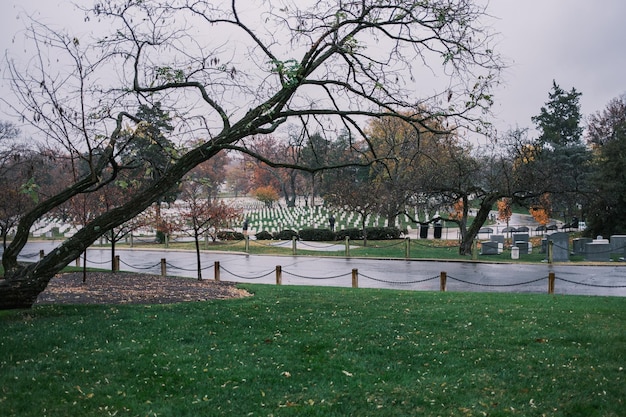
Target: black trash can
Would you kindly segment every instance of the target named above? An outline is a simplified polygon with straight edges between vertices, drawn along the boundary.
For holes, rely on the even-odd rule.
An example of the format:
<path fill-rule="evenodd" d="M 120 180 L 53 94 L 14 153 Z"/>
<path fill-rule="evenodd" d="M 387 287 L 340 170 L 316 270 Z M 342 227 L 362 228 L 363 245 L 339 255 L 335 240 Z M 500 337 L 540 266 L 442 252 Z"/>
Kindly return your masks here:
<path fill-rule="evenodd" d="M 428 223 L 420 223 L 420 231 L 419 235 L 421 239 L 426 239 L 428 236 L 428 231 L 429 227 Z"/>
<path fill-rule="evenodd" d="M 442 235 L 442 233 L 443 225 L 441 221 L 437 221 L 434 226 L 434 238 L 437 239 L 441 239 Z"/>

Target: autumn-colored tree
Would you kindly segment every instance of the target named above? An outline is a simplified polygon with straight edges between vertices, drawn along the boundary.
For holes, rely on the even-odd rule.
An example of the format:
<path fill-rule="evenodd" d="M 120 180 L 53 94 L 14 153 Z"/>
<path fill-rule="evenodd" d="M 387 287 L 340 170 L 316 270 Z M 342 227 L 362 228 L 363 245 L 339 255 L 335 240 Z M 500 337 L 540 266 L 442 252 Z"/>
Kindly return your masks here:
<path fill-rule="evenodd" d="M 464 203 L 462 199 L 461 199 L 454 203 L 450 216 L 453 219 L 460 219 L 463 217 L 464 209 Z"/>
<path fill-rule="evenodd" d="M 497 201 L 497 206 L 498 214 L 497 219 L 500 221 L 504 221 L 508 225 L 512 215 L 511 198 L 503 198 Z"/>
<path fill-rule="evenodd" d="M 256 198 L 260 201 L 264 203 L 267 208 L 271 208 L 276 201 L 278 201 L 279 197 L 277 190 L 271 186 L 263 186 L 258 188 L 253 192 Z"/>
<path fill-rule="evenodd" d="M 202 191 L 205 198 L 214 201 L 218 198 L 218 194 L 220 190 L 220 186 L 226 181 L 226 167 L 231 163 L 231 158 L 229 154 L 225 152 L 221 152 L 211 159 L 200 164 L 196 167 L 187 175 L 187 179 L 198 182 L 199 181 L 202 185 Z"/>
<path fill-rule="evenodd" d="M 368 166 L 358 167 L 346 168 L 341 170 L 342 174 L 335 182 L 332 188 L 324 195 L 324 203 L 338 211 L 357 212 L 360 216 L 362 231 L 365 247 L 367 244 L 367 238 L 366 221 L 369 216 L 378 212 L 380 208 L 379 203 L 384 199 L 385 191 L 380 183 L 369 181 L 370 171 Z"/>
<path fill-rule="evenodd" d="M 228 190 L 234 193 L 235 197 L 248 194 L 253 186 L 252 177 L 253 179 L 253 163 L 245 158 L 233 157 L 225 168 L 226 173 L 225 173 Z"/>
<path fill-rule="evenodd" d="M 551 207 L 550 198 L 550 194 L 545 193 L 541 196 L 538 203 L 533 205 L 529 208 L 529 212 L 536 221 L 542 225 L 547 225 L 550 220 Z"/>
<path fill-rule="evenodd" d="M 550 220 L 550 216 L 548 212 L 545 208 L 537 206 L 533 206 L 529 208 L 530 215 L 531 214 L 535 221 L 545 226 L 549 221 Z"/>
<path fill-rule="evenodd" d="M 376 152 L 367 154 L 369 159 L 376 162 L 372 165 L 371 180 L 380 184 L 382 190 L 386 190 L 384 199 L 379 202 L 380 213 L 386 217 L 388 226 L 394 226 L 397 215 L 407 212 L 407 205 L 414 201 L 420 190 L 416 190 L 416 184 L 420 184 L 425 170 L 424 166 L 429 163 L 435 155 L 442 156 L 436 146 L 438 141 L 443 141 L 447 136 L 435 120 L 430 121 L 427 127 L 391 117 L 378 117 L 369 120 L 365 131 L 369 141 L 375 145 Z"/>
<path fill-rule="evenodd" d="M 197 276 L 198 280 L 202 280 L 202 269 L 200 251 L 200 238 L 206 234 L 213 234 L 213 239 L 219 229 L 224 226 L 241 217 L 241 211 L 233 208 L 227 205 L 223 202 L 218 202 L 207 197 L 210 192 L 210 182 L 197 179 L 190 179 L 183 184 L 180 200 L 176 205 L 179 216 L 177 216 L 178 221 L 177 229 L 193 237 L 196 251 L 197 271 Z"/>
<path fill-rule="evenodd" d="M 302 171 L 286 166 L 297 166 L 302 165 L 302 145 L 300 138 L 290 135 L 288 140 L 279 140 L 271 135 L 257 135 L 249 140 L 248 147 L 251 153 L 267 155 L 273 162 L 285 165 L 281 167 L 272 166 L 262 160 L 246 154 L 245 158 L 253 168 L 252 181 L 252 188 L 272 186 L 284 199 L 287 207 L 295 207 L 297 196 L 303 194 Z"/>

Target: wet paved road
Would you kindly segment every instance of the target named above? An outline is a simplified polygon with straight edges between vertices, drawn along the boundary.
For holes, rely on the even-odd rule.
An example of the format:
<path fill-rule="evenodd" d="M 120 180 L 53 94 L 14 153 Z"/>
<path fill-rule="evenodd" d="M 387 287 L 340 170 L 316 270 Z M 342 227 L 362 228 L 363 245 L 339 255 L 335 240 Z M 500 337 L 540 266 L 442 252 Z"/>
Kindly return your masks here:
<path fill-rule="evenodd" d="M 221 280 L 226 281 L 276 284 L 275 266 L 282 266 L 282 285 L 304 285 L 350 287 L 352 283 L 352 269 L 358 269 L 358 286 L 365 288 L 387 288 L 413 290 L 438 291 L 440 284 L 439 276 L 442 271 L 447 273 L 447 291 L 547 293 L 548 275 L 552 271 L 556 274 L 555 294 L 568 294 L 618 296 L 626 296 L 626 265 L 622 263 L 599 266 L 565 265 L 532 265 L 461 262 L 388 260 L 332 258 L 324 258 L 304 256 L 267 256 L 209 252 L 202 254 L 202 275 L 204 279 L 214 279 L 214 263 L 219 260 Z M 197 277 L 195 252 L 133 249 L 118 250 L 122 270 L 160 274 L 160 259 L 166 258 L 168 275 Z M 110 268 L 111 250 L 94 248 L 88 251 L 88 267 Z M 20 259 L 32 261 L 41 248 L 48 253 L 57 244 L 42 241 L 29 243 L 22 252 L 25 256 Z"/>

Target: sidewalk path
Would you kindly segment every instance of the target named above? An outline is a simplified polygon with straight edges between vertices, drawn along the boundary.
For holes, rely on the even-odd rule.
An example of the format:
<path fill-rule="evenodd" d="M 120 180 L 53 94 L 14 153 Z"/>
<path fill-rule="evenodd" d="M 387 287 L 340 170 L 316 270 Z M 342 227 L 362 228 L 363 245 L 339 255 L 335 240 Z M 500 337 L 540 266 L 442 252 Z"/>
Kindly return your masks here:
<path fill-rule="evenodd" d="M 351 258 L 294 256 L 271 256 L 216 252 L 202 252 L 203 279 L 214 279 L 214 262 L 220 262 L 221 280 L 227 281 L 276 284 L 276 266 L 281 266 L 283 285 L 304 285 L 350 287 L 352 283 L 352 270 L 358 270 L 359 287 L 431 291 L 439 291 L 441 272 L 447 272 L 447 287 L 448 291 L 547 293 L 548 274 L 553 271 L 556 276 L 555 293 L 626 297 L 626 264 L 610 264 L 599 266 L 589 266 L 561 264 L 501 264 L 470 262 L 359 259 Z M 160 274 L 161 259 L 166 259 L 167 275 L 197 277 L 195 251 L 126 249 L 117 251 L 124 271 Z M 88 267 L 110 269 L 111 254 L 109 249 L 92 248 L 88 252 Z M 22 254 L 31 255 L 22 259 L 33 261 L 32 256 L 42 249 L 47 252 L 55 247 L 54 242 L 41 242 L 28 243 Z"/>

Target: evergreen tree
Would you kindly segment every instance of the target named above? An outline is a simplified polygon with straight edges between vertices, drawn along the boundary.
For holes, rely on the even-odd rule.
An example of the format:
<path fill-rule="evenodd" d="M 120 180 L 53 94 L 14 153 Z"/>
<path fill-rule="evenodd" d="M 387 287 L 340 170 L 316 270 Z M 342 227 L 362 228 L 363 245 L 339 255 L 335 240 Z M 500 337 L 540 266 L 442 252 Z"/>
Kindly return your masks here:
<path fill-rule="evenodd" d="M 554 80 L 552 90 L 549 94 L 549 101 L 542 107 L 539 115 L 531 118 L 541 133 L 538 141 L 543 145 L 547 144 L 553 147 L 572 146 L 580 145 L 583 131 L 583 129 L 580 125 L 581 117 L 579 99 L 582 94 L 573 87 L 569 92 L 565 92 Z"/>
<path fill-rule="evenodd" d="M 582 94 L 573 88 L 567 93 L 554 80 L 552 88 L 549 94 L 549 100 L 541 109 L 539 115 L 530 118 L 536 125 L 540 133 L 535 145 L 538 151 L 535 168 L 542 172 L 543 179 L 541 187 L 551 195 L 552 209 L 553 213 L 567 222 L 570 218 L 580 215 L 581 197 L 587 191 L 589 169 L 590 153 L 582 140 L 583 129 L 581 125 L 581 116 L 579 99 Z"/>
<path fill-rule="evenodd" d="M 593 115 L 590 119 L 587 141 L 594 147 L 593 168 L 591 179 L 591 183 L 593 191 L 588 211 L 588 227 L 587 234 L 591 236 L 601 235 L 607 236 L 626 233 L 626 94 L 620 98 L 612 100 L 604 111 Z"/>

